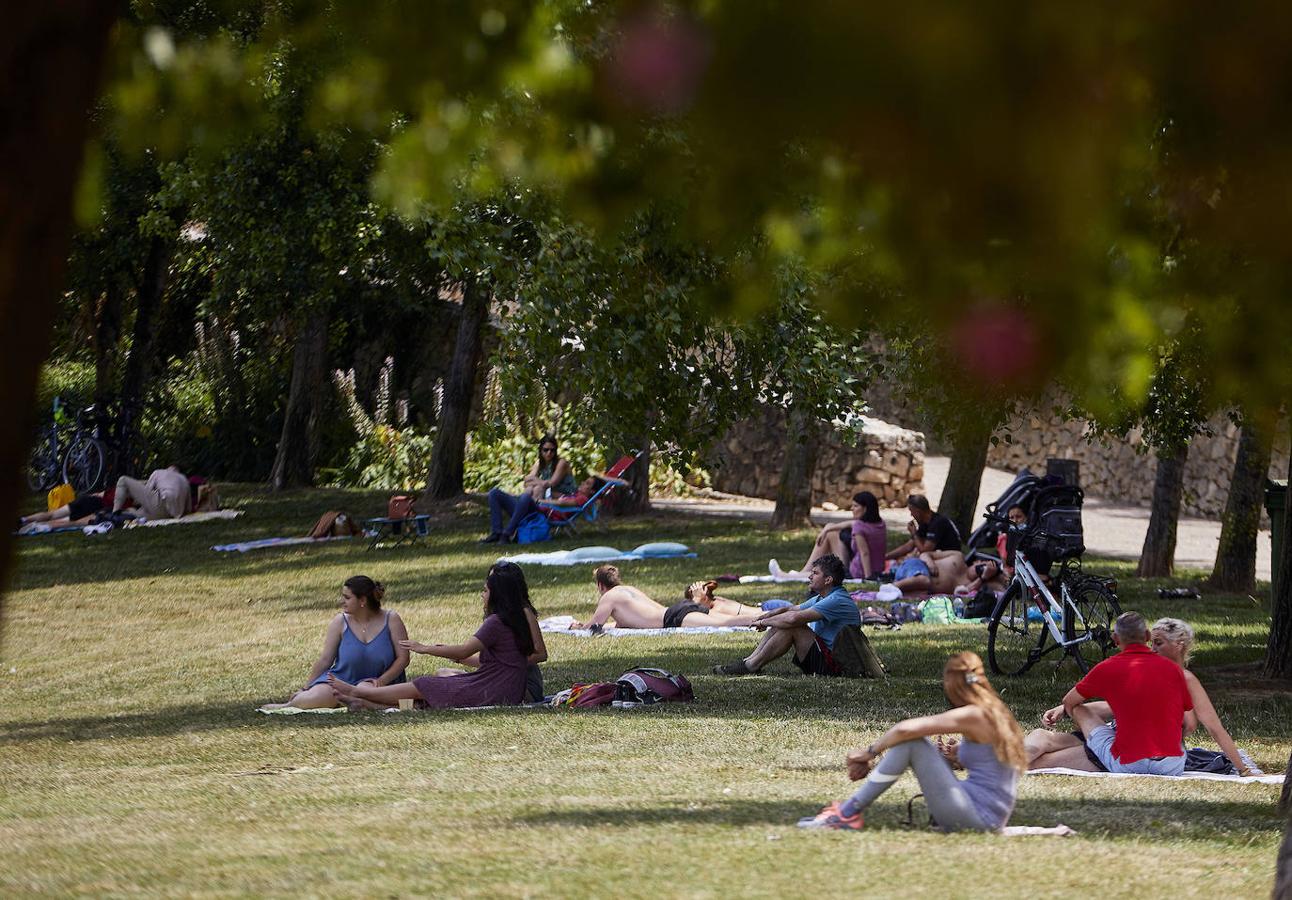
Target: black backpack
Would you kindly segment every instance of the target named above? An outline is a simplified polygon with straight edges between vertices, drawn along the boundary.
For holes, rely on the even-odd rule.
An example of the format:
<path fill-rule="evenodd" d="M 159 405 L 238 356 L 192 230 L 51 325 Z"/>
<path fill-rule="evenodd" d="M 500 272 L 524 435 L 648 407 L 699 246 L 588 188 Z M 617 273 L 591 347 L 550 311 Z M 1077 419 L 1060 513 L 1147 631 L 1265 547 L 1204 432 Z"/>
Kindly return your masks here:
<path fill-rule="evenodd" d="M 1029 560 L 1041 574 L 1048 573 L 1053 562 L 1082 556 L 1085 549 L 1081 515 L 1083 496 L 1081 489 L 1072 485 L 1052 485 L 1039 490 L 1033 498 L 1028 524 L 1025 529 L 1011 528 L 1009 533 L 1007 558 L 1012 560 L 1016 549 L 1021 548 L 1027 555 Z"/>

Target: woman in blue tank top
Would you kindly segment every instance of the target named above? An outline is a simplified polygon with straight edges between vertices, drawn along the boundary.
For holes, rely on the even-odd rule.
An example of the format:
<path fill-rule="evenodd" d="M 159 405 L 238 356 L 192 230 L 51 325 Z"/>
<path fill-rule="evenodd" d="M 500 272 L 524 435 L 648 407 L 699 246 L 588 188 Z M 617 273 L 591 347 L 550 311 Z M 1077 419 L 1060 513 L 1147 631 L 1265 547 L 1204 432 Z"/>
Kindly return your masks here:
<path fill-rule="evenodd" d="M 409 651 L 401 647 L 400 642 L 407 640 L 407 631 L 398 614 L 380 609 L 385 587 L 366 576 L 358 575 L 347 579 L 343 584 L 340 603 L 341 611 L 329 624 L 321 652 L 307 677 L 304 687 L 285 703 L 267 705 L 264 709 L 275 709 L 289 706 L 301 708 L 335 707 L 341 705 L 326 681 L 330 673 L 350 683 L 366 683 L 379 686 L 405 681 L 405 670 L 409 660 Z"/>
<path fill-rule="evenodd" d="M 952 655 L 943 671 L 943 690 L 954 708 L 942 714 L 903 720 L 869 746 L 846 756 L 850 780 L 866 779 L 860 789 L 849 799 L 829 804 L 815 816 L 799 820 L 799 827 L 847 830 L 861 830 L 864 810 L 909 768 L 915 774 L 934 822 L 942 831 L 997 831 L 1005 825 L 1014 807 L 1018 778 L 1028 764 L 1020 726 L 986 679 L 981 659 L 972 651 Z M 965 739 L 949 754 L 927 738 L 945 734 L 961 734 Z M 963 781 L 956 777 L 946 756 L 955 754 L 969 775 Z"/>

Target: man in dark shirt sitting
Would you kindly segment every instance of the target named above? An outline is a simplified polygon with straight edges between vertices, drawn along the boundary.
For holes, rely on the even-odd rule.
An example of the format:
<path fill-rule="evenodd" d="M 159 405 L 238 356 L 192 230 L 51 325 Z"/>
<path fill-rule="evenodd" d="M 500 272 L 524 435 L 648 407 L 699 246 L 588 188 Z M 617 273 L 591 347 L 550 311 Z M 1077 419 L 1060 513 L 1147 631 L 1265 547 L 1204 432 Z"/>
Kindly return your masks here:
<path fill-rule="evenodd" d="M 886 554 L 886 558 L 901 560 L 893 570 L 894 584 L 902 591 L 931 591 L 950 592 L 957 585 L 965 581 L 967 568 L 960 550 L 961 542 L 959 532 L 949 518 L 932 510 L 928 500 L 924 495 L 911 494 L 907 506 L 912 518 L 907 527 L 911 536 L 909 540 Z"/>
<path fill-rule="evenodd" d="M 907 527 L 911 537 L 908 541 L 885 554 L 887 559 L 904 559 L 909 556 L 936 551 L 961 550 L 961 538 L 953 522 L 945 516 L 932 510 L 927 497 L 920 494 L 911 494 L 908 499 L 907 506 L 912 518 Z"/>

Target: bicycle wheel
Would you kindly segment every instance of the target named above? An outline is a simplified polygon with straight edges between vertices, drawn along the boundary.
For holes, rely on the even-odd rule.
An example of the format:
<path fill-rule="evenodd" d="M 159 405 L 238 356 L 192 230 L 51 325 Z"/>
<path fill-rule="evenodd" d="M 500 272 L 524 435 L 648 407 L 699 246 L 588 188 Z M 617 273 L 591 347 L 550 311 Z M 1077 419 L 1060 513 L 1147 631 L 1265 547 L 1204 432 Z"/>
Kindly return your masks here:
<path fill-rule="evenodd" d="M 1027 671 L 1039 658 L 1048 633 L 1043 620 L 1033 621 L 1028 616 L 1029 608 L 1035 605 L 1017 583 L 1012 583 L 998 602 L 988 624 L 988 662 L 994 674 L 1020 675 Z"/>
<path fill-rule="evenodd" d="M 1079 616 L 1065 615 L 1063 626 L 1065 640 L 1069 641 L 1089 635 L 1089 639 L 1071 647 L 1067 650 L 1083 673 L 1115 651 L 1113 636 L 1113 625 L 1121 610 L 1117 597 L 1102 579 L 1092 576 L 1085 576 L 1075 580 L 1068 586 L 1069 598 Z"/>
<path fill-rule="evenodd" d="M 45 492 L 57 485 L 60 472 L 58 461 L 54 452 L 47 440 L 43 440 L 34 447 L 28 459 L 26 470 L 27 485 L 32 492 Z"/>
<path fill-rule="evenodd" d="M 78 496 L 94 492 L 102 488 L 102 482 L 106 473 L 107 452 L 102 442 L 90 436 L 82 435 L 74 440 L 63 460 L 63 478 L 65 482 L 71 484 Z"/>

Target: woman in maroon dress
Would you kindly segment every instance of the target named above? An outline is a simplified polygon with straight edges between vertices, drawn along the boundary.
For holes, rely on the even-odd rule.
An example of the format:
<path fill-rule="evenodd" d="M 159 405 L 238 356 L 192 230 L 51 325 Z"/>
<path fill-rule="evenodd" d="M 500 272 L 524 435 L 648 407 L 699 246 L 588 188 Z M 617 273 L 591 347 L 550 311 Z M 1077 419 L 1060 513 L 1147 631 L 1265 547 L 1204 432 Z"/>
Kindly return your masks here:
<path fill-rule="evenodd" d="M 474 636 L 459 644 L 423 644 L 413 641 L 400 642 L 406 649 L 451 660 L 476 669 L 468 674 L 446 669 L 433 676 L 422 676 L 409 683 L 383 686 L 352 685 L 330 676 L 329 681 L 339 700 L 358 706 L 382 708 L 393 706 L 401 699 L 415 699 L 422 708 L 453 708 L 520 704 L 524 698 L 527 667 L 546 659 L 546 651 L 537 624 L 537 617 L 529 600 L 527 587 L 521 568 L 513 563 L 500 562 L 490 569 L 482 594 L 485 620 Z"/>

